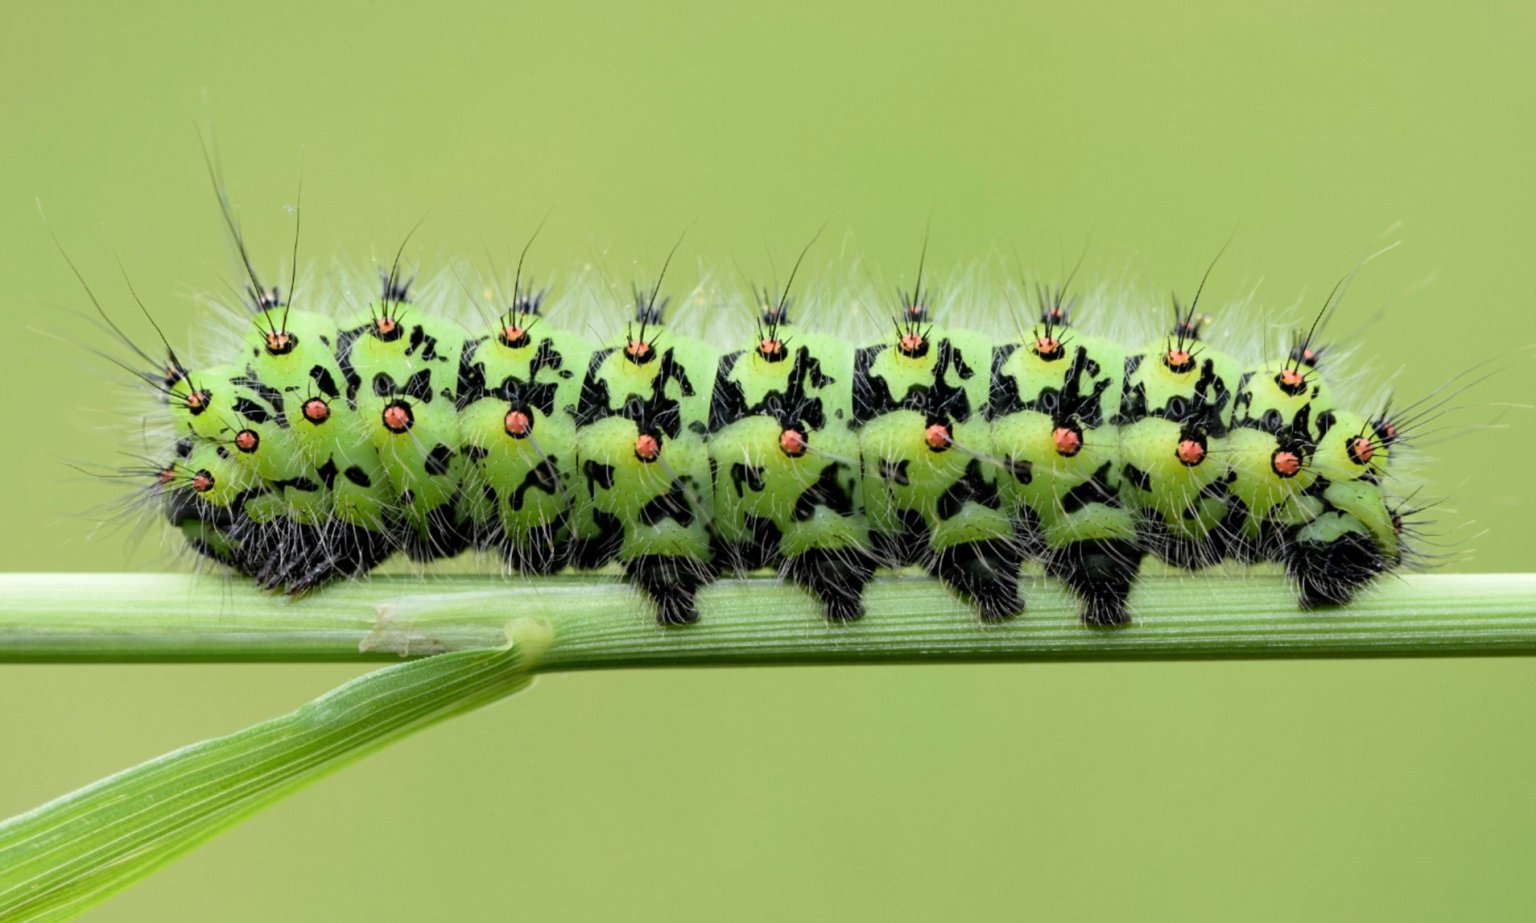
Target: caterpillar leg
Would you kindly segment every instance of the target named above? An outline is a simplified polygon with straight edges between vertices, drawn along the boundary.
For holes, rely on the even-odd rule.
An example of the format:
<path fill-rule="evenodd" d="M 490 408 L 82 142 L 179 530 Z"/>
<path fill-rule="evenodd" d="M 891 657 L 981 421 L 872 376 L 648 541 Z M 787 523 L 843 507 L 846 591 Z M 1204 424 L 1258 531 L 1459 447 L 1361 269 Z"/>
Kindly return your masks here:
<path fill-rule="evenodd" d="M 345 523 L 331 522 L 322 527 L 289 522 L 266 524 L 253 524 L 236 532 L 249 567 L 242 568 L 265 589 L 278 590 L 291 595 L 301 595 L 333 581 L 367 573 L 396 551 L 396 544 L 383 534 Z"/>
<path fill-rule="evenodd" d="M 782 573 L 821 602 L 824 616 L 831 622 L 849 622 L 863 617 L 862 592 L 874 575 L 875 562 L 863 549 L 851 547 L 843 549 L 813 548 L 786 558 Z"/>
<path fill-rule="evenodd" d="M 1018 615 L 1026 607 L 1019 595 L 1019 574 L 1023 561 L 1022 551 L 1010 537 L 962 543 L 950 546 L 934 556 L 929 566 L 930 572 L 972 605 L 984 621 L 996 622 Z"/>
<path fill-rule="evenodd" d="M 472 531 L 468 525 L 460 520 L 450 502 L 429 511 L 416 522 L 404 525 L 401 531 L 401 544 L 411 560 L 423 563 L 429 563 L 440 558 L 454 557 L 472 546 Z M 409 500 L 402 500 L 402 505 L 409 506 Z"/>
<path fill-rule="evenodd" d="M 566 554 L 572 542 L 565 528 L 550 525 L 530 528 L 515 540 L 504 536 L 495 543 L 507 565 L 518 573 L 533 575 L 547 575 L 555 572 L 567 563 Z"/>
<path fill-rule="evenodd" d="M 1290 550 L 1285 563 L 1287 574 L 1297 585 L 1300 606 L 1307 609 L 1345 605 L 1368 583 L 1389 568 L 1390 562 L 1381 552 L 1372 536 L 1363 529 L 1354 530 L 1346 527 L 1328 538 L 1313 536 L 1300 537 Z M 1325 518 L 1342 519 L 1334 513 Z"/>
<path fill-rule="evenodd" d="M 695 606 L 695 597 L 698 589 L 713 579 L 713 573 L 707 564 L 687 557 L 651 554 L 634 557 L 625 563 L 625 576 L 655 602 L 657 622 L 663 625 L 688 625 L 698 621 L 699 614 Z"/>
<path fill-rule="evenodd" d="M 1086 624 L 1103 627 L 1124 625 L 1131 621 L 1126 609 L 1129 593 L 1137 577 L 1144 553 L 1135 541 L 1107 539 L 1072 542 L 1052 552 L 1046 559 L 1046 572 L 1067 584 L 1079 598 L 1081 618 Z"/>
<path fill-rule="evenodd" d="M 927 523 L 920 512 L 913 510 L 902 510 L 898 509 L 876 516 L 871 524 L 869 538 L 874 554 L 885 566 L 896 568 L 917 564 L 925 559 L 927 552 Z"/>

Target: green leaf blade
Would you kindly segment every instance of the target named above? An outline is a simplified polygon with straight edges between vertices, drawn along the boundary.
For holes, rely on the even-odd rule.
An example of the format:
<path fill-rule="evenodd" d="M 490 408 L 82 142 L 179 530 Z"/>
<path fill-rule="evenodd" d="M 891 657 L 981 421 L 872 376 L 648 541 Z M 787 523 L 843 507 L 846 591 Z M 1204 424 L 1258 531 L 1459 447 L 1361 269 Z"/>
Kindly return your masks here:
<path fill-rule="evenodd" d="M 194 744 L 115 775 L 0 824 L 0 921 L 39 921 L 68 919 L 250 814 L 372 750 L 449 717 L 515 692 L 531 682 L 527 653 L 515 645 L 509 649 L 458 652 L 401 664 L 364 675 L 289 713 L 229 735 Z"/>

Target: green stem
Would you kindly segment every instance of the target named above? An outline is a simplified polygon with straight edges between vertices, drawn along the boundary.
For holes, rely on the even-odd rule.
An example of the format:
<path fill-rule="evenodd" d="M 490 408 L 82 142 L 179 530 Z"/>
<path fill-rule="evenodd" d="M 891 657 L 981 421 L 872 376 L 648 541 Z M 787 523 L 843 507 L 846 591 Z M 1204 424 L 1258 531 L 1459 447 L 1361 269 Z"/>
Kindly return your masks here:
<path fill-rule="evenodd" d="M 505 581 L 489 578 L 375 578 L 298 600 L 278 599 L 220 580 L 170 576 L 0 575 L 0 662 L 82 662 L 344 660 L 421 657 L 359 678 L 288 715 L 165 755 L 0 824 L 0 920 L 64 920 L 264 806 L 351 759 L 424 726 L 518 690 L 536 671 L 676 665 L 1536 654 L 1536 575 L 1420 576 L 1387 582 L 1350 606 L 1332 612 L 1299 612 L 1279 577 L 1149 577 L 1139 583 L 1132 601 L 1136 624 L 1115 630 L 1092 630 L 1078 623 L 1073 602 L 1057 586 L 1030 580 L 1030 613 L 1004 624 L 985 626 L 930 579 L 890 576 L 869 587 L 866 619 L 852 625 L 827 625 L 800 591 L 769 580 L 723 581 L 700 594 L 701 623 L 687 628 L 660 629 L 633 591 L 613 581 L 570 578 Z"/>
<path fill-rule="evenodd" d="M 1002 625 L 984 625 L 932 579 L 900 576 L 879 579 L 867 590 L 867 617 L 851 625 L 828 625 L 798 589 L 767 579 L 721 581 L 699 594 L 700 623 L 686 628 L 659 628 L 633 590 L 610 578 L 377 577 L 294 600 L 260 594 L 247 586 L 204 576 L 0 575 L 0 662 L 348 661 L 389 660 L 502 645 L 509 619 L 530 619 L 548 626 L 553 641 L 540 670 L 686 665 L 1485 655 L 1536 654 L 1536 575 L 1419 575 L 1387 580 L 1345 608 L 1301 613 L 1280 576 L 1150 576 L 1139 582 L 1131 600 L 1136 624 L 1116 630 L 1092 630 L 1077 622 L 1073 601 L 1050 580 L 1026 580 L 1027 613 Z"/>

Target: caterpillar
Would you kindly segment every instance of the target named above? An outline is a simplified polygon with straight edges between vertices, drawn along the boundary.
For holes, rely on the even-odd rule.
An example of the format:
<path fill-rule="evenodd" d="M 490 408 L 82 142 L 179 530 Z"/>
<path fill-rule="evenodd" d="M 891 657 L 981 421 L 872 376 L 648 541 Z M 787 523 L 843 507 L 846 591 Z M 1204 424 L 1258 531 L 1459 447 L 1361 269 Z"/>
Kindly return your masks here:
<path fill-rule="evenodd" d="M 1405 501 L 1390 495 L 1389 461 L 1426 408 L 1347 410 L 1326 386 L 1322 330 L 1342 294 L 1337 285 L 1313 321 L 1273 357 L 1245 362 L 1218 348 L 1198 307 L 1205 278 L 1187 305 L 1178 298 L 1156 334 L 1130 346 L 1083 329 L 1070 285 L 1036 288 L 1028 310 L 1003 299 L 980 308 L 1014 327 L 1002 337 L 952 324 L 924 285 L 925 242 L 914 285 L 887 304 L 886 332 L 854 341 L 804 326 L 791 292 L 804 250 L 781 290 L 754 292 L 752 333 L 719 347 L 673 329 L 661 289 L 675 246 L 651 287 L 636 287 L 619 336 L 588 335 L 522 273 L 526 247 L 499 314 L 464 323 L 423 310 L 396 257 L 372 296 L 335 313 L 319 298 L 262 284 L 223 192 L 219 197 L 246 276 L 246 330 L 225 363 L 188 365 L 163 336 L 164 360 L 135 345 L 90 294 L 103 321 L 150 368 L 136 367 L 174 433 L 167 451 L 132 473 L 144 479 L 140 497 L 168 520 L 194 552 L 275 591 L 297 595 L 370 571 L 398 552 L 425 563 L 473 549 L 494 550 L 518 574 L 615 568 L 646 597 L 663 626 L 696 622 L 695 594 L 718 576 L 770 570 L 806 591 L 833 624 L 861 618 L 863 589 L 881 568 L 922 567 L 990 623 L 1023 613 L 1020 572 L 1031 561 L 1073 590 L 1087 626 L 1128 623 L 1127 598 L 1146 559 L 1193 571 L 1224 561 L 1283 565 L 1303 608 L 1343 605 L 1373 580 L 1405 563 Z"/>

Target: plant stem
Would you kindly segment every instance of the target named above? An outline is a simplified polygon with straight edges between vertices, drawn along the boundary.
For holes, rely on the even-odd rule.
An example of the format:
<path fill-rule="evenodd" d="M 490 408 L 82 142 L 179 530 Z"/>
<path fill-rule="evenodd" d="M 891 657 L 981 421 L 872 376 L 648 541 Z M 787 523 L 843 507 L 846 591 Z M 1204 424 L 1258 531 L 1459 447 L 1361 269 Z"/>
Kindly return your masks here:
<path fill-rule="evenodd" d="M 1536 654 L 1536 575 L 1418 576 L 1389 582 L 1339 611 L 1299 613 L 1280 577 L 1149 577 L 1138 584 L 1132 601 L 1136 624 L 1111 631 L 1082 627 L 1064 591 L 1037 579 L 1027 588 L 1031 611 L 1005 624 L 984 626 L 932 580 L 902 576 L 881 579 L 868 589 L 866 618 L 852 625 L 828 625 L 799 590 L 771 580 L 723 581 L 700 594 L 701 623 L 686 628 L 660 629 L 632 590 L 611 580 L 564 578 L 506 581 L 490 578 L 375 578 L 297 600 L 279 599 L 215 579 L 172 576 L 0 574 L 0 662 L 268 661 L 424 658 L 367 674 L 288 715 L 167 754 L 0 824 L 0 919 L 36 921 L 67 919 L 253 812 L 363 753 L 444 718 L 516 691 L 539 671 L 682 665 Z"/>
<path fill-rule="evenodd" d="M 854 624 L 829 626 L 799 589 L 768 579 L 719 581 L 699 594 L 700 623 L 684 628 L 659 628 L 634 590 L 610 578 L 376 577 L 293 600 L 261 594 L 243 583 L 179 575 L 56 574 L 0 576 L 0 663 L 368 661 L 501 646 L 509 619 L 530 619 L 547 627 L 553 639 L 540 671 L 647 666 L 914 662 L 1509 655 L 1536 655 L 1536 575 L 1418 575 L 1386 580 L 1341 610 L 1302 612 L 1280 576 L 1147 576 L 1132 594 L 1133 625 L 1113 630 L 1088 629 L 1077 620 L 1074 603 L 1058 585 L 1038 578 L 1024 581 L 1029 611 L 1001 625 L 985 625 L 932 579 L 896 575 L 878 580 L 867 589 L 867 617 Z"/>

